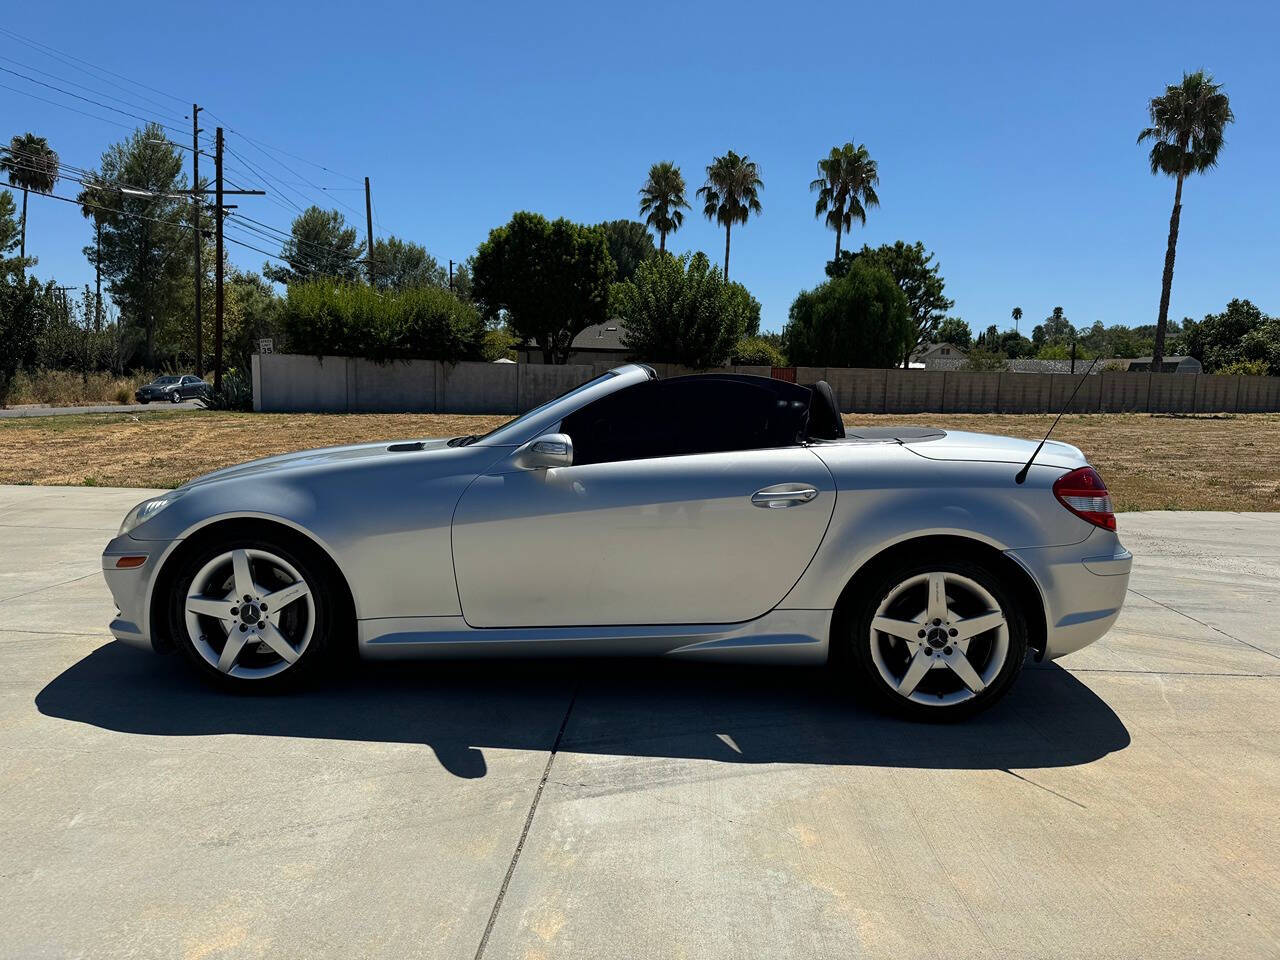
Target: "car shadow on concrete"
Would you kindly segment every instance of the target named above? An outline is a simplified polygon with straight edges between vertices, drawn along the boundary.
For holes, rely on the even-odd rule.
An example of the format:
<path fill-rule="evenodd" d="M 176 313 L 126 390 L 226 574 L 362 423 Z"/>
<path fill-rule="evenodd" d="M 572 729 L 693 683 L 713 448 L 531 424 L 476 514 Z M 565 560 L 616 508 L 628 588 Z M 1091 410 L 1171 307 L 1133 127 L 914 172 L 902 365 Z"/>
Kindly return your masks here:
<path fill-rule="evenodd" d="M 1075 677 L 1054 664 L 1029 664 L 1012 692 L 998 705 L 976 718 L 954 725 L 915 724 L 884 715 L 859 702 L 843 688 L 838 674 L 826 669 L 756 667 L 615 659 L 364 664 L 353 667 L 343 679 L 282 696 L 239 696 L 218 692 L 203 684 L 178 656 L 158 657 L 111 642 L 70 667 L 41 690 L 34 701 L 42 714 L 131 734 L 166 736 L 248 735 L 425 744 L 432 748 L 444 768 L 458 777 L 483 777 L 487 771 L 483 748 L 550 750 L 560 735 L 560 752 L 656 758 L 710 759 L 722 762 L 892 766 L 943 769 L 1024 769 L 1084 764 L 1126 747 L 1131 739 L 1116 713 Z"/>

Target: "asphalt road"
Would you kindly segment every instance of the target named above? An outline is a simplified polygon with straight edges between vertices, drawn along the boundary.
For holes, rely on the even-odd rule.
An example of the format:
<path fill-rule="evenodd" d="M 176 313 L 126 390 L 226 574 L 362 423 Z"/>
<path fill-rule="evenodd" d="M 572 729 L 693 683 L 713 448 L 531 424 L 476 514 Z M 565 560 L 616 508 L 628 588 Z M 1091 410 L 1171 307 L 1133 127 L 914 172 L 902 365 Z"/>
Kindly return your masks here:
<path fill-rule="evenodd" d="M 204 410 L 204 405 L 194 400 L 187 400 L 177 404 L 154 401 L 149 404 L 134 403 L 128 404 L 104 404 L 100 405 L 52 407 L 40 406 L 22 406 L 11 408 L 0 408 L 0 418 L 19 418 L 85 414 L 118 413 L 163 410 Z"/>
<path fill-rule="evenodd" d="M 124 512 L 146 491 L 0 486 L 0 957 L 185 957 L 702 958 L 1280 957 L 1280 514 L 1122 514 L 1121 533 L 1138 558 L 1127 608 L 1107 639 L 1057 664 L 1030 665 L 1011 697 L 976 721 L 948 728 L 882 719 L 849 701 L 822 671 L 723 668 L 661 663 L 454 664 L 362 669 L 341 684 L 293 698 L 227 697 L 194 683 L 176 657 L 158 658 L 112 643 L 104 627 L 112 611 L 97 557 Z"/>

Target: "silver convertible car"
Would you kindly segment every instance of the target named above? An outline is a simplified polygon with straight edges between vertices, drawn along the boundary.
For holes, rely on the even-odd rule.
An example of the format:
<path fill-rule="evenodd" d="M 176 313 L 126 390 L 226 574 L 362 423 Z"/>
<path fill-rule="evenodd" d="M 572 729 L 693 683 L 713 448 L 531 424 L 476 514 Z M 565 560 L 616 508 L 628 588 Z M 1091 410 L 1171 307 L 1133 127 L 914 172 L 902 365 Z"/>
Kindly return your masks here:
<path fill-rule="evenodd" d="M 1022 472 L 1036 445 L 1024 440 L 915 427 L 845 430 L 829 386 L 719 373 L 660 380 L 646 365 L 621 366 L 481 436 L 353 445 L 272 457 L 211 473 L 133 508 L 102 556 L 105 576 L 120 611 L 110 630 L 121 641 L 158 651 L 177 647 L 201 674 L 231 690 L 275 689 L 353 654 L 376 659 L 479 656 L 616 655 L 795 664 L 832 663 L 849 681 L 900 712 L 925 719 L 963 717 L 1006 694 L 1028 656 L 1057 659 L 1101 637 L 1115 621 L 1124 598 L 1132 559 L 1117 537 L 1111 503 L 1102 480 L 1075 447 L 1048 441 Z"/>

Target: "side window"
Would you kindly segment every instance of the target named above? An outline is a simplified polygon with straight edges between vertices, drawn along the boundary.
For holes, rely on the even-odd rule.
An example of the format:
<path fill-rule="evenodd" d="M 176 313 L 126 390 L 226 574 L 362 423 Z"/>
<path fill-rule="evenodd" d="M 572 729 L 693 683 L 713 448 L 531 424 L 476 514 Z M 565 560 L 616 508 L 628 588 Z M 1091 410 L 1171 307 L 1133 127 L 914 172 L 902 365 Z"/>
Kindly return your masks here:
<path fill-rule="evenodd" d="M 604 398 L 566 417 L 560 428 L 574 440 L 574 464 L 583 464 L 796 445 L 808 407 L 808 389 L 776 381 L 756 382 L 705 375 L 641 383 Z"/>

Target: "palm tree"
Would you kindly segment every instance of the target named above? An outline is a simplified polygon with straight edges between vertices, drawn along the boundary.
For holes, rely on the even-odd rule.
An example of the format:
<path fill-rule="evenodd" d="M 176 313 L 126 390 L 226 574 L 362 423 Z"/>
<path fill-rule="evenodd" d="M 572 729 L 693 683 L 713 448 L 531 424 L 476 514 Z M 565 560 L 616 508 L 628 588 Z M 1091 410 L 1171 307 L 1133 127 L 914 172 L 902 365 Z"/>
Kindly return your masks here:
<path fill-rule="evenodd" d="M 1162 173 L 1176 178 L 1175 199 L 1171 215 L 1151 370 L 1158 371 L 1163 358 L 1170 296 L 1180 218 L 1183 183 L 1187 174 L 1204 172 L 1215 166 L 1224 141 L 1225 126 L 1235 120 L 1227 96 L 1207 72 L 1201 70 L 1184 75 L 1181 84 L 1167 86 L 1164 94 L 1149 101 L 1150 126 L 1141 131 L 1136 142 L 1153 141 L 1149 156 L 1152 175 Z"/>
<path fill-rule="evenodd" d="M 810 189 L 819 193 L 815 209 L 815 218 L 826 214 L 826 224 L 836 230 L 835 259 L 839 259 L 843 231 L 851 229 L 854 218 L 866 225 L 866 208 L 879 206 L 879 200 L 875 190 L 878 180 L 877 164 L 870 156 L 864 145 L 855 146 L 850 142 L 839 148 L 833 147 L 828 156 L 818 161 L 819 177 L 811 182 Z"/>
<path fill-rule="evenodd" d="M 1011 313 L 1011 316 L 1015 324 L 1015 332 L 1018 332 L 1018 325 L 1023 315 L 1022 307 L 1014 307 Z"/>
<path fill-rule="evenodd" d="M 121 197 L 119 191 L 104 181 L 96 171 L 87 171 L 82 180 L 84 185 L 77 198 L 83 216 L 93 221 L 95 230 L 95 241 L 93 261 L 95 268 L 95 332 L 101 332 L 102 319 L 101 266 L 101 246 L 102 226 L 108 220 L 111 210 L 121 207 Z"/>
<path fill-rule="evenodd" d="M 763 186 L 757 165 L 745 155 L 740 156 L 731 150 L 724 156 L 715 157 L 707 169 L 707 181 L 695 193 L 704 200 L 703 214 L 708 218 L 716 221 L 726 228 L 724 279 L 728 279 L 731 228 L 734 223 L 745 224 L 752 213 L 760 213 L 762 209 L 757 194 Z"/>
<path fill-rule="evenodd" d="M 686 184 L 678 166 L 668 162 L 660 162 L 652 165 L 645 183 L 640 190 L 640 212 L 647 215 L 645 222 L 659 233 L 660 239 L 659 251 L 665 253 L 665 238 L 668 232 L 674 232 L 682 225 L 684 218 L 683 208 L 690 208 L 685 196 Z"/>
<path fill-rule="evenodd" d="M 9 183 L 23 190 L 20 253 L 20 257 L 25 259 L 25 236 L 26 232 L 28 191 L 33 190 L 46 195 L 52 191 L 59 177 L 59 156 L 50 148 L 47 139 L 28 133 L 12 137 L 9 146 L 0 157 L 0 170 L 7 172 Z"/>

